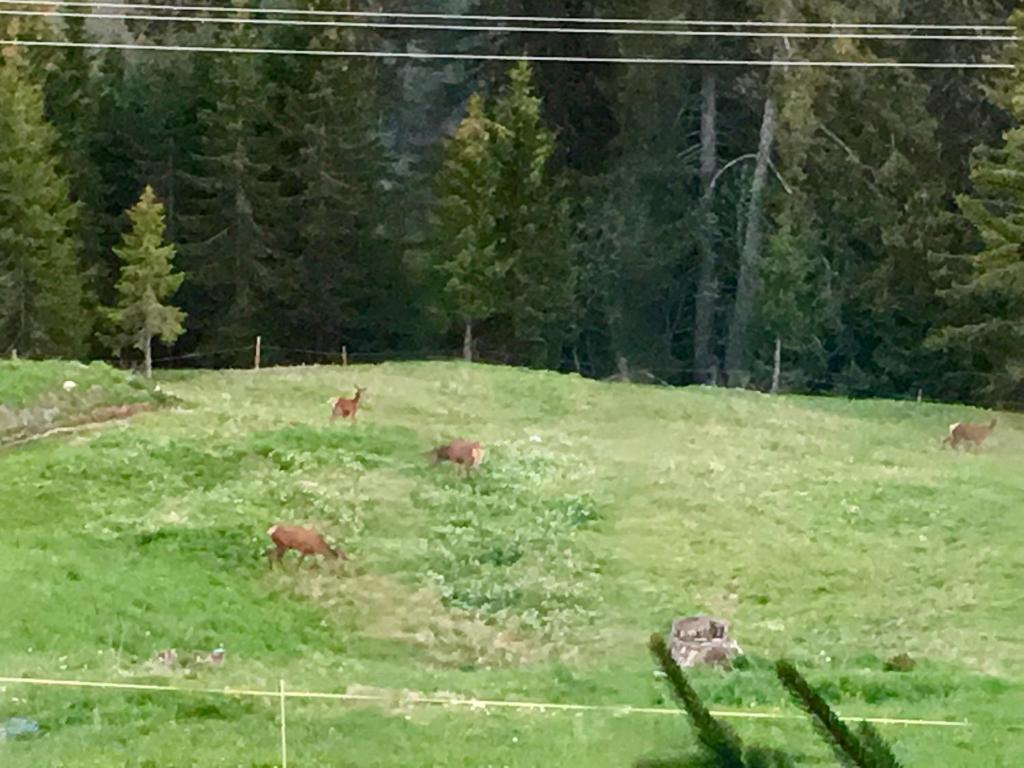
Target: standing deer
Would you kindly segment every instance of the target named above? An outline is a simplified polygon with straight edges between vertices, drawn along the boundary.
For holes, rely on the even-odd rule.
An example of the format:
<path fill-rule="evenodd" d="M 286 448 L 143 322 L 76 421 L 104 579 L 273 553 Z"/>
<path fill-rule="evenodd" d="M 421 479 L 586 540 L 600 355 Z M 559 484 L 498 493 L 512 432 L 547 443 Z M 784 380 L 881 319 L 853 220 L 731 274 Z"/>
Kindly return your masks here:
<path fill-rule="evenodd" d="M 480 443 L 457 439 L 431 450 L 426 454 L 432 457 L 431 465 L 435 465 L 440 461 L 449 461 L 464 468 L 467 473 L 481 464 L 484 456 L 484 450 Z"/>
<path fill-rule="evenodd" d="M 987 425 L 983 425 L 967 423 L 955 423 L 950 425 L 948 434 L 942 442 L 944 448 L 947 444 L 956 450 L 961 443 L 972 443 L 976 451 L 990 435 L 998 422 L 995 418 Z"/>
<path fill-rule="evenodd" d="M 355 389 L 355 396 L 352 398 L 339 397 L 328 403 L 333 405 L 332 409 L 331 420 L 332 424 L 338 418 L 350 418 L 354 423 L 358 409 L 361 396 L 366 390 L 357 386 Z"/>
<path fill-rule="evenodd" d="M 329 546 L 320 534 L 313 529 L 279 523 L 271 526 L 266 532 L 274 544 L 266 553 L 272 567 L 274 562 L 280 562 L 282 557 L 288 550 L 293 549 L 300 553 L 300 565 L 308 555 L 321 555 L 329 559 L 335 560 L 339 559 L 348 560 L 347 555 L 339 548 L 333 548 Z"/>

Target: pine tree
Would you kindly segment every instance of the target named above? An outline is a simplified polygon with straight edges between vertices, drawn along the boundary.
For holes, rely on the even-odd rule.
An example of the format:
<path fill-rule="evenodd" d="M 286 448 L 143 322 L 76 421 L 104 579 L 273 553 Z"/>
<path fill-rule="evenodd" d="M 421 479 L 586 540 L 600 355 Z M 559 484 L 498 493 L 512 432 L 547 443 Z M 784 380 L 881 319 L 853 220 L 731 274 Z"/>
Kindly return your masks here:
<path fill-rule="evenodd" d="M 54 65 L 47 67 L 44 85 L 44 100 L 47 119 L 58 131 L 61 167 L 69 175 L 71 199 L 81 204 L 77 233 L 82 246 L 80 257 L 89 290 L 90 312 L 97 312 L 101 301 L 112 299 L 112 289 L 115 276 L 107 271 L 111 269 L 110 249 L 115 237 L 111 218 L 105 215 L 106 207 L 103 179 L 94 154 L 96 136 L 99 131 L 99 79 L 96 67 L 96 53 L 82 46 L 53 50 Z M 90 39 L 84 18 L 70 16 L 62 19 L 64 39 L 74 43 L 87 43 Z M 99 352 L 101 348 L 93 346 L 90 351 Z"/>
<path fill-rule="evenodd" d="M 469 101 L 468 112 L 447 149 L 446 159 L 438 180 L 437 242 L 439 259 L 437 269 L 444 279 L 444 303 L 449 315 L 458 318 L 463 327 L 463 356 L 467 361 L 472 359 L 474 325 L 488 319 L 497 311 L 501 282 L 512 264 L 506 253 L 498 254 L 497 193 L 500 176 L 499 160 L 495 153 L 495 144 L 502 129 L 486 116 L 484 98 L 475 94 Z"/>
<path fill-rule="evenodd" d="M 42 89 L 26 82 L 16 61 L 0 65 L 0 350 L 16 349 L 24 355 L 74 357 L 83 354 L 91 323 L 83 307 L 84 291 L 78 256 L 80 245 L 75 236 L 78 206 L 69 200 L 69 180 L 59 172 L 56 131 L 44 119 Z"/>
<path fill-rule="evenodd" d="M 227 55 L 203 61 L 209 80 L 197 83 L 207 102 L 198 110 L 199 150 L 192 159 L 193 171 L 187 175 L 187 188 L 181 208 L 181 252 L 183 265 L 190 278 L 183 300 L 190 316 L 190 331 L 197 334 L 199 349 L 233 347 L 247 342 L 262 329 L 277 324 L 265 314 L 275 290 L 273 257 L 274 217 L 285 214 L 271 170 L 274 141 L 267 136 L 269 121 L 266 100 L 266 82 L 262 77 L 256 56 Z M 248 30 L 233 30 L 223 44 L 238 47 L 253 44 Z"/>
<path fill-rule="evenodd" d="M 954 352 L 965 368 L 974 366 L 987 377 L 987 383 L 977 388 L 976 394 L 995 399 L 1024 399 L 1024 281 L 1024 81 L 1019 68 L 1014 72 L 1009 101 L 1017 125 L 1004 133 L 1002 147 L 982 148 L 975 155 L 971 168 L 972 193 L 957 198 L 961 213 L 977 232 L 980 245 L 976 253 L 945 259 L 944 268 L 963 275 L 942 291 L 955 319 L 929 336 L 929 346 Z M 1024 62 L 1023 44 L 1017 48 L 1016 63 Z M 1024 26 L 1024 14 L 1017 13 L 1015 20 L 1019 28 Z M 963 262 L 966 269 L 956 269 L 956 262 Z"/>
<path fill-rule="evenodd" d="M 152 188 L 147 185 L 135 206 L 127 213 L 132 229 L 124 234 L 121 245 L 113 249 L 122 263 L 117 289 L 118 301 L 116 307 L 107 311 L 107 317 L 114 329 L 109 341 L 111 347 L 118 355 L 128 344 L 144 353 L 144 375 L 150 378 L 152 370 L 152 340 L 157 338 L 170 345 L 183 333 L 184 312 L 164 302 L 176 292 L 184 280 L 184 274 L 171 272 L 175 249 L 173 245 L 165 242 L 165 213 Z"/>
<path fill-rule="evenodd" d="M 525 361 L 539 365 L 556 365 L 564 343 L 572 337 L 571 319 L 575 277 L 569 245 L 569 208 L 560 183 L 551 171 L 550 162 L 555 146 L 555 136 L 541 119 L 541 102 L 534 92 L 531 67 L 525 62 L 520 62 L 509 72 L 509 81 L 496 102 L 493 119 L 501 128 L 494 143 L 500 176 L 497 194 L 496 223 L 498 238 L 497 252 L 510 263 L 509 278 L 505 283 L 504 308 L 511 322 L 512 341 Z"/>
<path fill-rule="evenodd" d="M 147 121 L 134 118 L 140 112 L 130 95 L 129 67 L 122 50 L 105 50 L 99 55 L 93 87 L 94 99 L 92 122 L 82 139 L 95 177 L 87 180 L 95 184 L 86 210 L 90 218 L 88 235 L 92 240 L 85 245 L 85 260 L 102 305 L 114 302 L 118 265 L 113 249 L 124 227 L 123 214 L 133 204 L 139 185 L 136 179 L 137 144 L 135 134 Z"/>
<path fill-rule="evenodd" d="M 344 344 L 355 344 L 364 350 L 379 340 L 401 312 L 390 312 L 385 308 L 393 295 L 404 290 L 396 252 L 378 224 L 388 207 L 389 158 L 379 137 L 379 85 L 375 62 L 309 57 L 301 76 L 274 76 L 282 107 L 275 119 L 280 144 L 274 164 L 283 204 L 291 214 L 280 223 L 272 248 L 280 254 L 281 269 L 275 277 L 283 285 L 277 297 L 295 347 L 337 351 Z M 336 29 L 307 40 L 290 42 L 315 51 L 338 46 Z M 342 42 L 345 47 L 357 44 L 359 38 Z"/>

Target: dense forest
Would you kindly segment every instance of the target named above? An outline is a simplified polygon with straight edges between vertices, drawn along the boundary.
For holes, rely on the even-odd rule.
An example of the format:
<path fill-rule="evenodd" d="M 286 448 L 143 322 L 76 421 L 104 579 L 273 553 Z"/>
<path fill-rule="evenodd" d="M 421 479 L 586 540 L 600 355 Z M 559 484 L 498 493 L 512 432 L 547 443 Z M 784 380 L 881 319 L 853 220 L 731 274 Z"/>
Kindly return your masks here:
<path fill-rule="evenodd" d="M 1024 83 L 1018 70 L 810 67 L 515 61 L 516 57 L 659 58 L 873 62 L 1016 62 L 1019 44 L 1009 41 L 931 38 L 911 32 L 891 38 L 757 34 L 727 26 L 732 35 L 559 33 L 467 20 L 457 30 L 379 25 L 213 23 L 194 9 L 177 18 L 162 0 L 162 10 L 4 5 L 1 40 L 395 53 L 377 58 L 6 45 L 0 58 L 0 353 L 27 356 L 142 359 L 131 344 L 110 345 L 112 306 L 128 291 L 123 273 L 135 220 L 161 227 L 178 279 L 164 270 L 175 342 L 155 349 L 157 365 L 247 365 L 258 334 L 270 363 L 329 362 L 345 347 L 353 360 L 449 355 L 607 376 L 868 396 L 944 398 L 1011 405 L 1024 400 L 1024 132 Z M 1002 25 L 1015 18 L 1012 0 L 618 0 L 436 0 L 429 12 L 611 18 Z M 281 0 L 263 6 L 310 11 L 381 11 L 381 3 L 358 0 Z M 422 60 L 402 55 L 423 52 L 507 54 L 509 60 Z M 275 19 L 365 22 L 369 18 L 277 15 Z M 427 5 L 392 1 L 387 12 L 423 11 Z M 261 18 L 239 2 L 235 20 Z"/>

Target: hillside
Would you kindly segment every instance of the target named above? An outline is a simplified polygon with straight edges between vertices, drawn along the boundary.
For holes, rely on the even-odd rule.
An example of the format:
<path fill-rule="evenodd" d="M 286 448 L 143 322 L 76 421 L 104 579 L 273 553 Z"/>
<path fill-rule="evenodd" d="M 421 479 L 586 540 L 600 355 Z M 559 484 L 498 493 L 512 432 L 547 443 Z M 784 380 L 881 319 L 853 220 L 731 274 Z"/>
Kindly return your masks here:
<path fill-rule="evenodd" d="M 883 730 L 908 766 L 1016 766 L 1024 738 L 1009 722 L 1024 703 L 1020 603 L 1024 422 L 1009 413 L 978 456 L 941 451 L 938 444 L 950 421 L 986 417 L 969 409 L 911 403 L 766 396 L 751 392 L 618 386 L 548 373 L 460 364 L 419 363 L 164 374 L 159 384 L 179 405 L 79 433 L 0 451 L 1 580 L 6 596 L 0 630 L 0 675 L 241 688 L 353 692 L 381 690 L 587 704 L 666 705 L 665 685 L 653 675 L 644 640 L 679 615 L 705 610 L 729 618 L 750 662 L 740 671 L 694 673 L 695 685 L 718 708 L 794 713 L 770 672 L 770 660 L 786 655 L 847 715 L 968 720 L 970 728 L 889 727 Z M 292 700 L 288 703 L 289 755 L 296 766 L 563 765 L 625 766 L 685 750 L 691 743 L 683 719 L 608 712 L 513 711 L 401 706 Z M 43 734 L 0 744 L 3 766 L 109 766 L 112 749 L 124 766 L 275 765 L 278 758 L 277 701 L 252 698 L 0 685 L 0 715 L 37 719 Z M 346 567 L 288 564 L 271 572 L 263 558 L 267 526 L 276 521 L 315 523 L 352 555 Z M 733 722 L 744 739 L 790 748 L 809 766 L 834 765 L 803 719 Z M 479 474 L 464 479 L 450 466 L 431 468 L 423 454 L 432 444 L 461 435 L 484 441 L 488 453 Z M 224 665 L 171 672 L 148 663 L 159 650 L 207 651 L 221 645 L 228 652 Z M 328 424 L 329 396 L 349 393 L 356 383 L 368 389 L 357 423 Z M 883 660 L 905 651 L 920 662 L 911 673 L 885 672 Z"/>

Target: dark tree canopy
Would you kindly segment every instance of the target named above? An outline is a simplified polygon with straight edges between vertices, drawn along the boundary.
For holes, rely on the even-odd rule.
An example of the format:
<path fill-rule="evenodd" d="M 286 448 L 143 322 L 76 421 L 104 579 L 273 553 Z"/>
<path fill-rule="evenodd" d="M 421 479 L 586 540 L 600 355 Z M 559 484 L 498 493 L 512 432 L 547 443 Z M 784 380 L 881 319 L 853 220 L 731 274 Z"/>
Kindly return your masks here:
<path fill-rule="evenodd" d="M 639 374 L 676 384 L 698 382 L 871 396 L 953 398 L 1013 404 L 1024 399 L 1018 280 L 1020 75 L 963 70 L 665 67 L 542 61 L 535 63 L 123 52 L 70 48 L 4 52 L 1 177 L 20 180 L 0 211 L 0 278 L 2 346 L 36 354 L 88 355 L 90 317 L 115 300 L 119 266 L 114 250 L 139 190 L 150 184 L 165 207 L 166 235 L 187 278 L 176 299 L 188 318 L 173 351 L 201 365 L 238 365 L 259 334 L 273 363 L 331 360 L 346 346 L 354 356 L 456 355 L 606 376 Z M 412 51 L 498 52 L 509 56 L 793 58 L 860 61 L 999 60 L 999 46 L 969 41 L 599 35 L 204 24 L 67 18 L 58 22 L 4 17 L 5 35 L 82 42 L 106 34 L 158 44 Z M 689 17 L 910 24 L 1005 24 L 1016 4 L 1007 0 L 943 0 L 929 4 L 840 0 L 707 0 L 688 9 Z M 514 1 L 502 14 L 590 17 L 672 18 L 678 4 L 662 0 L 608 4 L 594 0 Z M 496 13 L 483 0 L 441 0 L 431 8 L 441 13 Z M 294 7 L 336 8 L 319 0 Z"/>

